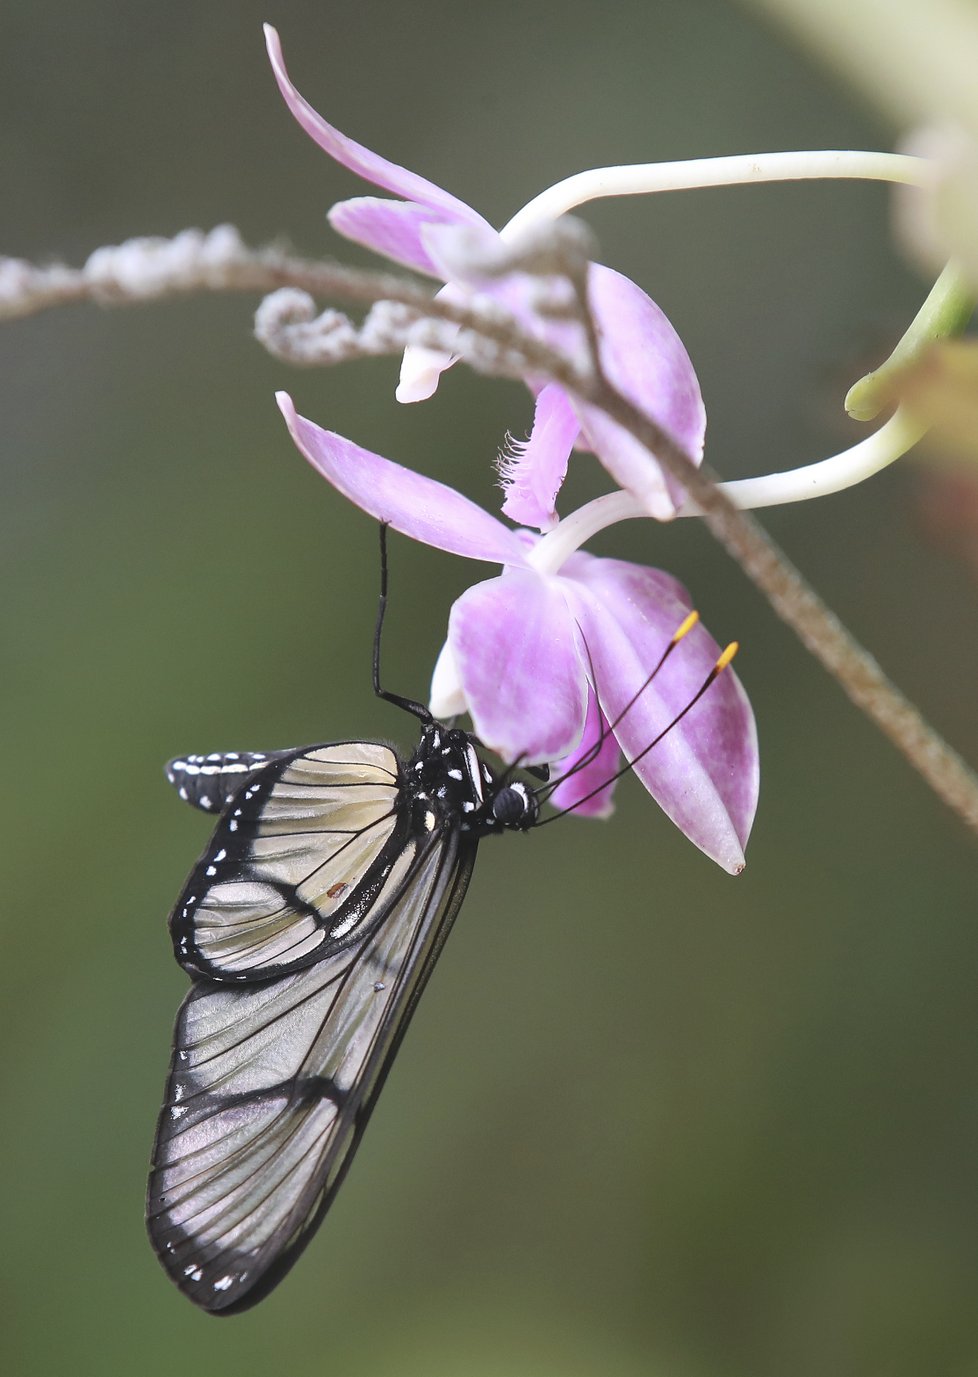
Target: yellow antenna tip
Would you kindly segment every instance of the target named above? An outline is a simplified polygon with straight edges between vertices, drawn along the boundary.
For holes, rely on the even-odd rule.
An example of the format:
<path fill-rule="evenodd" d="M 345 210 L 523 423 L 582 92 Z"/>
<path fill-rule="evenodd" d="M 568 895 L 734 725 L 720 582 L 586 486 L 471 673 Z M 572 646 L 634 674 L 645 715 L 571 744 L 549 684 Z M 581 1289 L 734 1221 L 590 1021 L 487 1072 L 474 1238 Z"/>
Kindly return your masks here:
<path fill-rule="evenodd" d="M 673 645 L 677 643 L 688 634 L 699 621 L 699 613 L 694 608 L 687 616 L 675 632 L 672 641 Z"/>
<path fill-rule="evenodd" d="M 739 651 L 739 642 L 733 641 L 723 651 L 717 661 L 714 669 L 718 673 L 727 667 Z"/>

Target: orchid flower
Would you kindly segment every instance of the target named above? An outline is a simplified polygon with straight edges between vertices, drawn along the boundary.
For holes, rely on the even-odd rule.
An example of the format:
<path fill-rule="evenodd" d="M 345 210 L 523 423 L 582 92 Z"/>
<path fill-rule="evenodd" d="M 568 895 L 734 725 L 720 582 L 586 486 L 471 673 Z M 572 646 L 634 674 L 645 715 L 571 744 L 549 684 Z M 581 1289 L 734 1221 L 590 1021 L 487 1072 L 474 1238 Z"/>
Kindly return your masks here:
<path fill-rule="evenodd" d="M 456 555 L 502 565 L 502 573 L 468 588 L 451 609 L 447 643 L 434 673 L 431 707 L 437 717 L 468 711 L 480 739 L 509 763 L 559 762 L 562 778 L 552 801 L 581 815 L 608 815 L 620 749 L 645 787 L 686 836 L 731 874 L 740 872 L 757 799 L 758 759 L 754 719 L 746 694 L 732 671 L 722 673 L 693 708 L 646 753 L 646 749 L 689 704 L 718 660 L 720 648 L 701 625 L 694 626 L 650 683 L 647 677 L 690 612 L 689 594 L 673 577 L 652 568 L 566 549 L 554 557 L 554 537 L 513 530 L 450 487 L 405 468 L 299 416 L 286 393 L 277 398 L 296 445 L 307 460 L 343 494 L 369 514 L 409 537 Z"/>
<path fill-rule="evenodd" d="M 335 161 L 401 200 L 361 197 L 335 204 L 327 216 L 334 230 L 398 263 L 446 282 L 445 291 L 462 300 L 473 288 L 452 268 L 451 232 L 462 229 L 485 244 L 487 253 L 507 233 L 494 230 L 475 210 L 426 179 L 371 152 L 330 126 L 304 99 L 289 80 L 276 30 L 265 26 L 266 43 L 275 78 L 287 106 L 306 133 Z M 611 385 L 664 429 L 695 463 L 702 459 L 705 413 L 698 383 L 684 346 L 666 316 L 636 284 L 606 266 L 591 263 L 587 280 L 588 306 L 596 325 L 601 366 Z M 628 490 L 651 516 L 668 520 L 683 503 L 683 491 L 636 439 L 598 410 L 551 383 L 539 396 L 533 429 L 524 451 L 510 455 L 503 465 L 506 513 L 519 522 L 545 531 L 554 525 L 556 496 L 573 446 L 593 451 L 621 489 Z M 446 354 L 412 347 L 405 352 L 397 398 L 403 402 L 426 399 L 435 391 L 440 374 L 453 360 Z M 533 310 L 530 290 L 520 291 L 512 277 L 501 283 L 479 283 L 480 292 L 499 297 L 528 331 L 555 344 L 567 324 L 544 320 Z M 537 429 L 549 426 L 551 467 L 543 479 L 534 471 Z M 534 392 L 540 390 L 532 378 L 527 380 Z"/>

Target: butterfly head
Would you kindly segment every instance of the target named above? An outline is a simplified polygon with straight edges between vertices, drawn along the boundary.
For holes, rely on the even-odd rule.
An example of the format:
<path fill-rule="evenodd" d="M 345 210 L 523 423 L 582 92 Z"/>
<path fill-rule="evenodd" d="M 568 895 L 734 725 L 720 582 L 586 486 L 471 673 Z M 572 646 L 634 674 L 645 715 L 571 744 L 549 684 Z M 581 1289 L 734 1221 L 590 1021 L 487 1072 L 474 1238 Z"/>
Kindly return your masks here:
<path fill-rule="evenodd" d="M 538 807 L 535 796 L 523 782 L 504 776 L 501 780 L 481 758 L 474 738 L 461 729 L 448 729 L 433 723 L 425 730 L 419 747 L 407 770 L 409 784 L 417 800 L 457 819 L 461 832 L 482 837 L 505 829 L 526 830 L 536 822 Z"/>
<path fill-rule="evenodd" d="M 491 801 L 493 818 L 499 826 L 516 830 L 526 830 L 533 826 L 537 819 L 538 811 L 538 804 L 535 796 L 521 780 L 514 780 L 498 788 L 492 795 Z"/>

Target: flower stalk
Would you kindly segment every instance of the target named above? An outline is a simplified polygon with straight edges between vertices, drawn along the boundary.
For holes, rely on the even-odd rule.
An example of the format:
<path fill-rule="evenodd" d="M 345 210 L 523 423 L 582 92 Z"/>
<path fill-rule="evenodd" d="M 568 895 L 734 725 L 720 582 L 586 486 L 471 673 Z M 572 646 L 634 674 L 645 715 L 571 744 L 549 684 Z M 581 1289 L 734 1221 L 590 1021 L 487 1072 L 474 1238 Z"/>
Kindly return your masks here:
<path fill-rule="evenodd" d="M 730 156 L 633 165 L 612 166 L 582 171 L 554 184 L 525 205 L 500 232 L 505 239 L 516 237 L 538 223 L 549 222 L 589 202 L 602 198 L 788 181 L 837 179 L 870 180 L 912 185 L 925 185 L 931 172 L 928 161 L 918 156 L 853 150 L 805 151 Z"/>

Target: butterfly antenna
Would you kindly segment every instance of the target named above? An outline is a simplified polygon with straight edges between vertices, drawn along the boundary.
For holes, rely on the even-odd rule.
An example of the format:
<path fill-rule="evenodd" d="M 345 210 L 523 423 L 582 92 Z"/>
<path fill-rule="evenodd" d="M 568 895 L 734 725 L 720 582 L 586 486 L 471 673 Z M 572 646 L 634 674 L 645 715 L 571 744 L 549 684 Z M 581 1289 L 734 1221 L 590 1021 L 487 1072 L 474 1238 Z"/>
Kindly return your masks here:
<path fill-rule="evenodd" d="M 595 760 L 609 737 L 636 703 L 659 673 L 676 647 L 699 622 L 699 613 L 693 608 L 677 629 L 656 664 L 638 689 L 610 723 L 603 719 L 598 738 L 571 768 L 551 785 L 548 791 L 536 790 L 534 794 L 543 795 L 538 801 L 545 802 L 564 780 L 571 778 Z M 600 703 L 597 681 L 597 675 L 590 649 L 584 641 L 589 667 L 589 676 L 594 692 L 595 699 Z"/>
<path fill-rule="evenodd" d="M 689 712 L 702 697 L 710 686 L 730 663 L 739 650 L 739 643 L 735 641 L 729 644 L 721 654 L 697 691 L 676 716 L 635 757 L 628 761 L 616 772 L 569 807 L 554 814 L 536 825 L 543 826 L 575 810 L 608 787 L 634 768 Z"/>
<path fill-rule="evenodd" d="M 418 717 L 425 723 L 430 723 L 432 718 L 428 708 L 420 703 L 385 690 L 381 684 L 381 649 L 382 631 L 386 613 L 388 596 L 387 523 L 383 521 L 380 525 L 380 592 L 373 646 L 372 675 L 374 692 L 376 696 Z"/>

